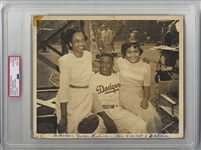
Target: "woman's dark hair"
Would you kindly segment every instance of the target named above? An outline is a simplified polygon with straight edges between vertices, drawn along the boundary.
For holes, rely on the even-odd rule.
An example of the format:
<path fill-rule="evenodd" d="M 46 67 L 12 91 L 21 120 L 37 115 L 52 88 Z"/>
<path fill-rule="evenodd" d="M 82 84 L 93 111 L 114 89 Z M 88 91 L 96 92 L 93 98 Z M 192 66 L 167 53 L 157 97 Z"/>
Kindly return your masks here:
<path fill-rule="evenodd" d="M 123 45 L 122 43 L 121 50 L 122 54 L 122 58 L 125 58 L 126 54 L 126 50 L 132 46 L 135 48 L 138 48 L 139 50 L 140 56 L 143 52 L 143 49 L 140 48 L 140 44 L 136 41 L 129 41 L 125 42 Z"/>
<path fill-rule="evenodd" d="M 75 33 L 80 32 L 82 33 L 86 41 L 87 39 L 88 38 L 82 30 L 81 31 L 78 25 L 74 25 L 76 26 L 72 26 L 66 30 L 68 31 L 65 32 L 64 39 L 66 44 L 71 45 L 69 43 L 72 43 L 72 38 Z M 70 45 L 69 49 L 73 49 L 72 48 Z"/>

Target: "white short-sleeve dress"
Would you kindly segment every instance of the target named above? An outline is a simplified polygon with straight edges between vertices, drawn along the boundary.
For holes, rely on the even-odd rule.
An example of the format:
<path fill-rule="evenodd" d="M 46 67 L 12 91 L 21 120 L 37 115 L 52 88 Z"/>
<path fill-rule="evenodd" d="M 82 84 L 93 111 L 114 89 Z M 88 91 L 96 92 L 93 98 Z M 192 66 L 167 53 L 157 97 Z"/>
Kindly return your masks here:
<path fill-rule="evenodd" d="M 67 54 L 63 56 L 59 59 L 60 75 L 60 86 L 56 99 L 56 105 L 57 121 L 58 123 L 61 118 L 60 102 L 61 103 L 67 103 L 67 121 L 68 119 L 67 132 L 70 133 L 78 133 L 77 129 L 79 122 L 80 122 L 85 118 L 91 114 L 92 106 L 92 94 L 90 89 L 88 88 L 73 88 L 69 85 L 81 87 L 85 87 L 88 86 L 92 75 L 92 56 L 90 52 L 86 51 L 84 51 L 83 57 L 79 58 L 78 58 L 72 53 Z"/>
<path fill-rule="evenodd" d="M 120 102 L 122 106 L 123 107 L 138 115 L 146 122 L 147 122 L 147 129 L 149 133 L 156 133 L 161 132 L 161 119 L 160 117 L 153 106 L 149 101 L 148 103 L 148 107 L 147 109 L 143 109 L 140 105 L 140 103 L 143 99 L 143 86 L 150 86 L 150 79 L 151 73 L 149 64 L 145 63 L 141 60 L 139 62 L 135 63 L 131 63 L 125 58 L 118 58 L 115 65 L 113 70 L 120 72 L 120 83 L 121 85 L 119 93 L 120 98 Z"/>

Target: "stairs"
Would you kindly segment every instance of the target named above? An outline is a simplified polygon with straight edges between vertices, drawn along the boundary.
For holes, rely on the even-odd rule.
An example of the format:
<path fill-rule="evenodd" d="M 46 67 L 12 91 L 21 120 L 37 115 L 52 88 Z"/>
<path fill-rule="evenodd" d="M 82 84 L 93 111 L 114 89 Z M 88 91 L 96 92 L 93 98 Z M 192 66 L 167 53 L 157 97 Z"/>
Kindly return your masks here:
<path fill-rule="evenodd" d="M 166 100 L 172 105 L 174 105 L 172 106 L 176 105 L 176 102 L 172 99 L 165 93 L 159 95 Z"/>
<path fill-rule="evenodd" d="M 114 33 L 115 31 L 115 38 L 118 34 L 119 36 L 119 33 L 122 27 L 122 25 L 118 24 L 113 24 L 110 28 Z"/>
<path fill-rule="evenodd" d="M 172 110 L 172 108 L 168 106 L 158 105 L 160 109 L 164 110 L 169 116 L 173 117 L 177 117 L 178 118 L 179 117 L 178 104 L 177 107 L 175 107 L 173 112 L 175 113 L 172 113 L 173 108 Z"/>
<path fill-rule="evenodd" d="M 158 81 L 159 87 L 159 108 L 169 116 L 170 116 L 172 121 L 167 125 L 163 128 L 162 132 L 165 133 L 172 133 L 174 130 L 174 132 L 178 132 L 178 125 L 176 125 L 179 119 L 179 99 L 178 93 L 179 89 L 179 80 L 175 80 L 161 81 L 159 77 L 159 83 Z"/>
<path fill-rule="evenodd" d="M 165 102 L 166 100 L 166 105 L 159 105 L 159 109 L 160 108 L 166 112 L 169 116 L 174 117 L 178 117 L 179 110 L 178 107 L 177 103 L 178 105 L 176 98 L 173 98 L 169 96 L 167 95 L 169 94 L 163 93 L 161 94 L 160 95 L 160 101 L 162 98 Z"/>
<path fill-rule="evenodd" d="M 65 20 L 42 20 L 42 21 L 38 23 L 37 28 L 38 33 L 37 34 L 37 40 L 38 42 L 42 40 L 44 40 L 54 33 L 66 24 L 67 21 Z M 60 38 L 60 34 L 58 34 L 58 35 L 54 37 L 51 41 L 51 43 L 53 43 L 58 42 Z"/>
<path fill-rule="evenodd" d="M 133 29 L 139 32 L 138 33 L 139 40 L 142 44 L 143 43 L 146 41 L 148 35 L 150 38 L 151 43 L 156 43 L 156 42 L 161 40 L 161 35 L 162 27 L 159 25 L 158 25 L 156 20 L 151 21 L 145 20 L 128 20 L 126 23 L 126 25 L 119 26 L 116 29 L 116 37 L 113 39 L 116 41 L 126 41 L 130 36 L 130 29 Z M 119 30 L 118 32 L 117 29 Z"/>
<path fill-rule="evenodd" d="M 133 29 L 138 31 L 139 40 L 141 41 L 145 41 L 146 37 L 146 34 L 144 33 L 147 33 L 149 21 L 145 20 L 140 20 L 142 21 L 136 20 L 129 20 L 126 25 L 122 25 L 122 26 L 119 31 L 116 37 L 115 36 L 115 40 L 127 40 L 130 36 L 130 29 Z"/>

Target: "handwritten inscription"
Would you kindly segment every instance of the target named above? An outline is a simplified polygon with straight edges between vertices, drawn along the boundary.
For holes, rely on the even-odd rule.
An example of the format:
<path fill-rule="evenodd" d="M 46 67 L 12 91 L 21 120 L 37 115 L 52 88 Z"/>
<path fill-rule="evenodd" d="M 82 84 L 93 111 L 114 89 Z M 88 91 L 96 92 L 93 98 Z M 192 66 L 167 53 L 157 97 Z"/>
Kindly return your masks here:
<path fill-rule="evenodd" d="M 59 134 L 53 134 L 53 137 L 58 138 L 168 138 L 168 135 L 164 134 L 68 134 L 64 133 L 66 134 L 62 133 L 63 134 L 57 133 Z"/>
<path fill-rule="evenodd" d="M 161 134 L 150 134 L 150 136 L 148 137 L 153 138 L 167 138 L 168 136 L 169 135 Z"/>

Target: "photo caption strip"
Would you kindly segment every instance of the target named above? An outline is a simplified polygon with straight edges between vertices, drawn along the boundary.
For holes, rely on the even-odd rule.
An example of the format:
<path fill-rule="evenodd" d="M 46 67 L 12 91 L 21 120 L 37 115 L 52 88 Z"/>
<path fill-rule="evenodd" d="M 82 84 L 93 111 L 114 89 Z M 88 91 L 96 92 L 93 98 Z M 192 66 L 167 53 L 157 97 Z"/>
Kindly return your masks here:
<path fill-rule="evenodd" d="M 11 97 L 20 97 L 20 65 L 21 61 L 20 60 L 20 56 L 9 56 L 8 59 L 8 96 Z"/>

